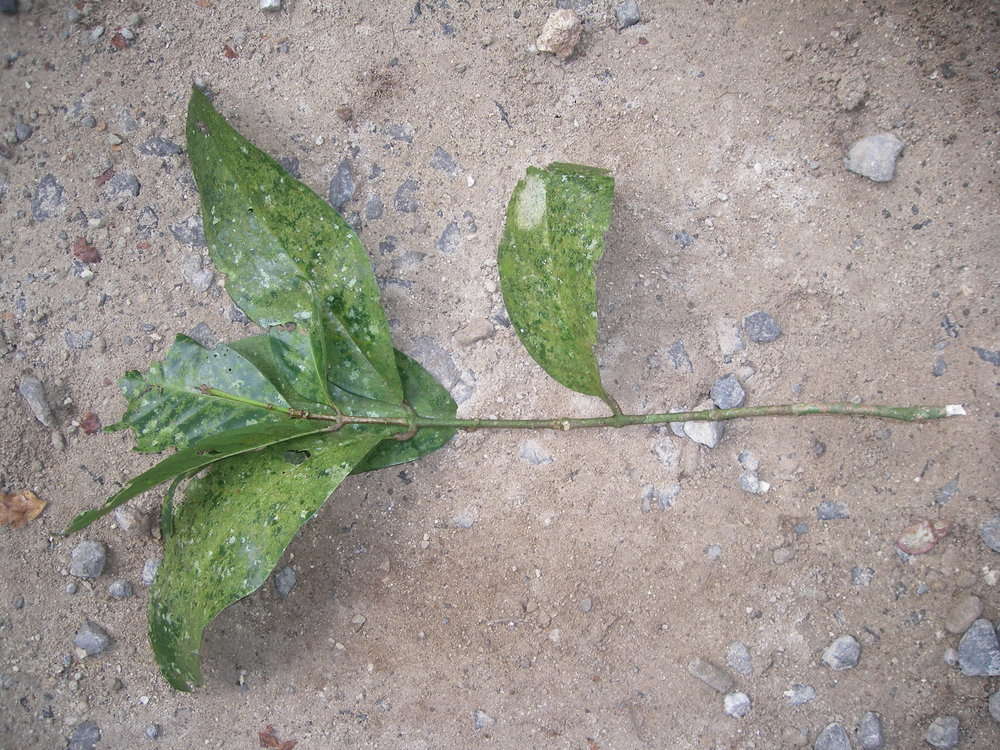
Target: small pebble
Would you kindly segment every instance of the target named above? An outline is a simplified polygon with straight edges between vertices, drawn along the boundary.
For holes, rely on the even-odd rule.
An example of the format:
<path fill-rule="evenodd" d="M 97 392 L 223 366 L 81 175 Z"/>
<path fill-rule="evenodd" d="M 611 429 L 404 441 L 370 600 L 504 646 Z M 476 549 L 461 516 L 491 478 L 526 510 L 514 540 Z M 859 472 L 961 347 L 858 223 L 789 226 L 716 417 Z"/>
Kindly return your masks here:
<path fill-rule="evenodd" d="M 724 694 L 729 692 L 733 686 L 733 679 L 725 670 L 706 660 L 700 658 L 696 658 L 688 664 L 687 668 L 690 674 L 718 692 Z"/>
<path fill-rule="evenodd" d="M 87 540 L 79 543 L 72 551 L 69 569 L 69 574 L 79 578 L 90 579 L 99 577 L 105 567 L 107 556 L 107 549 L 103 543 Z"/>
<path fill-rule="evenodd" d="M 715 382 L 710 391 L 710 396 L 717 408 L 724 409 L 735 408 L 741 406 L 745 400 L 745 392 L 736 376 L 732 374 L 728 374 Z"/>
<path fill-rule="evenodd" d="M 744 718 L 750 711 L 752 707 L 751 700 L 747 694 L 742 692 L 732 692 L 724 695 L 724 710 L 727 715 L 736 718 Z"/>
<path fill-rule="evenodd" d="M 92 330 L 73 331 L 69 330 L 64 332 L 64 340 L 68 348 L 75 350 L 81 350 L 89 348 L 92 344 L 95 335 Z"/>
<path fill-rule="evenodd" d="M 639 23 L 641 19 L 638 3 L 636 0 L 625 0 L 614 7 L 614 10 L 617 23 L 617 27 L 619 31 Z"/>
<path fill-rule="evenodd" d="M 78 590 L 78 586 L 75 582 L 71 582 L 66 585 L 65 590 L 66 594 L 72 595 L 76 594 Z"/>
<path fill-rule="evenodd" d="M 297 580 L 296 572 L 292 566 L 284 566 L 274 577 L 274 586 L 276 591 L 281 598 L 287 598 L 296 584 Z"/>
<path fill-rule="evenodd" d="M 869 586 L 873 581 L 875 574 L 874 569 L 867 567 L 863 568 L 859 567 L 854 567 L 851 571 L 851 581 L 853 585 L 860 586 Z"/>
<path fill-rule="evenodd" d="M 959 664 L 959 660 L 958 649 L 951 647 L 947 647 L 943 654 L 943 661 L 948 665 L 952 667 L 957 667 Z"/>
<path fill-rule="evenodd" d="M 845 166 L 848 170 L 877 182 L 886 182 L 892 180 L 894 176 L 896 162 L 904 147 L 904 142 L 891 133 L 883 133 L 860 139 L 852 145 L 844 161 Z"/>
<path fill-rule="evenodd" d="M 139 195 L 141 190 L 141 184 L 136 176 L 130 173 L 120 172 L 113 175 L 104 186 L 104 196 L 111 200 L 115 200 L 119 198 L 134 197 Z"/>
<path fill-rule="evenodd" d="M 783 565 L 793 560 L 795 556 L 795 550 L 790 547 L 781 547 L 774 550 L 772 554 L 772 559 L 775 565 Z"/>
<path fill-rule="evenodd" d="M 171 225 L 169 228 L 171 233 L 178 242 L 196 247 L 206 247 L 206 242 L 203 227 L 202 217 L 198 214 L 194 214 L 181 221 Z"/>
<path fill-rule="evenodd" d="M 367 202 L 365 206 L 365 219 L 369 221 L 380 219 L 382 217 L 384 210 L 384 204 L 380 197 L 376 195 L 372 195 Z"/>
<path fill-rule="evenodd" d="M 470 346 L 478 342 L 491 338 L 495 332 L 495 328 L 493 324 L 490 320 L 484 318 L 480 318 L 470 322 L 454 334 L 455 342 L 462 346 Z"/>
<path fill-rule="evenodd" d="M 44 387 L 40 380 L 29 375 L 21 379 L 18 388 L 21 395 L 38 421 L 45 426 L 51 428 L 55 426 L 55 420 L 46 398 Z"/>
<path fill-rule="evenodd" d="M 760 479 L 757 474 L 751 471 L 746 471 L 741 474 L 739 478 L 739 483 L 742 490 L 751 494 L 759 495 L 767 493 L 771 486 L 769 483 Z"/>
<path fill-rule="evenodd" d="M 355 190 L 355 184 L 353 174 L 353 166 L 350 158 L 344 158 L 338 165 L 329 185 L 328 201 L 339 213 L 343 208 L 353 197 Z"/>
<path fill-rule="evenodd" d="M 96 723 L 88 720 L 77 724 L 69 738 L 66 750 L 94 750 L 101 737 L 101 731 Z"/>
<path fill-rule="evenodd" d="M 788 704 L 795 706 L 802 705 L 810 702 L 816 698 L 816 692 L 813 686 L 802 684 L 792 684 L 783 694 Z"/>
<path fill-rule="evenodd" d="M 958 718 L 954 716 L 939 716 L 933 720 L 926 733 L 925 740 L 932 747 L 945 750 L 958 746 L 960 733 L 959 729 L 960 723 Z"/>
<path fill-rule="evenodd" d="M 160 737 L 162 732 L 161 728 L 159 724 L 152 724 L 147 726 L 144 732 L 147 739 L 154 740 Z"/>
<path fill-rule="evenodd" d="M 76 647 L 83 650 L 87 656 L 94 656 L 103 652 L 111 644 L 111 638 L 105 629 L 98 624 L 88 619 L 84 623 L 77 632 L 73 642 Z"/>
<path fill-rule="evenodd" d="M 472 716 L 474 729 L 480 731 L 491 728 L 495 723 L 495 719 L 481 709 L 478 709 L 474 711 Z"/>
<path fill-rule="evenodd" d="M 33 218 L 39 222 L 49 219 L 65 210 L 64 188 L 51 173 L 41 178 L 36 188 L 31 204 Z"/>
<path fill-rule="evenodd" d="M 849 518 L 849 513 L 847 504 L 830 501 L 821 501 L 817 508 L 817 519 L 823 521 L 845 519 Z"/>
<path fill-rule="evenodd" d="M 579 608 L 581 612 L 586 613 L 591 612 L 593 608 L 593 604 L 592 600 L 588 597 L 581 600 L 579 604 Z"/>
<path fill-rule="evenodd" d="M 752 659 L 748 647 L 742 642 L 737 641 L 729 644 L 727 650 L 726 661 L 728 666 L 734 671 L 744 677 L 750 677 L 752 674 Z"/>
<path fill-rule="evenodd" d="M 996 552 L 1000 553 L 1000 514 L 986 521 L 980 526 L 980 535 L 982 540 L 987 547 Z"/>
<path fill-rule="evenodd" d="M 20 122 L 15 125 L 15 137 L 18 142 L 23 142 L 29 139 L 33 133 L 33 129 L 30 125 Z"/>
<path fill-rule="evenodd" d="M 571 56 L 582 35 L 582 24 L 580 19 L 573 10 L 565 9 L 560 9 L 551 13 L 546 21 L 540 34 L 536 40 L 535 46 L 537 50 L 553 54 L 561 59 L 565 59 Z"/>
<path fill-rule="evenodd" d="M 108 594 L 115 599 L 123 599 L 131 597 L 133 595 L 134 591 L 131 583 L 123 579 L 117 579 L 110 584 L 108 588 Z"/>
<path fill-rule="evenodd" d="M 419 207 L 419 202 L 416 197 L 416 193 L 419 189 L 419 183 L 414 179 L 410 178 L 401 183 L 394 196 L 394 206 L 396 210 L 402 213 L 415 213 Z"/>
<path fill-rule="evenodd" d="M 876 712 L 866 712 L 856 728 L 856 734 L 861 750 L 882 750 L 885 746 L 885 740 L 883 726 L 881 718 Z"/>
<path fill-rule="evenodd" d="M 151 519 L 150 515 L 130 505 L 124 505 L 117 508 L 113 511 L 113 516 L 116 524 L 121 531 L 129 535 L 138 536 L 148 533 Z"/>
<path fill-rule="evenodd" d="M 995 629 L 990 620 L 983 618 L 974 621 L 961 638 L 958 648 L 959 658 L 959 663 L 962 673 L 968 676 L 1000 676 L 1000 643 Z"/>
<path fill-rule="evenodd" d="M 175 143 L 165 138 L 154 136 L 143 142 L 139 147 L 140 154 L 165 157 L 178 155 L 182 153 L 182 148 Z"/>
<path fill-rule="evenodd" d="M 436 146 L 430 161 L 430 167 L 446 172 L 450 176 L 456 176 L 460 170 L 459 165 L 449 153 L 439 146 Z"/>
<path fill-rule="evenodd" d="M 724 422 L 706 421 L 686 421 L 683 425 L 684 434 L 692 440 L 711 449 L 717 446 L 724 434 L 725 426 Z M 713 409 L 715 404 L 711 401 L 706 401 L 695 407 L 694 411 L 703 411 Z"/>
<path fill-rule="evenodd" d="M 980 618 L 983 610 L 982 600 L 978 597 L 973 595 L 964 595 L 954 603 L 944 620 L 945 629 L 951 634 L 962 634 L 971 626 L 974 621 Z"/>
<path fill-rule="evenodd" d="M 839 724 L 835 723 L 831 723 L 822 730 L 817 737 L 814 744 L 814 750 L 852 750 L 849 737 L 845 729 Z"/>
<path fill-rule="evenodd" d="M 853 636 L 845 635 L 834 640 L 824 651 L 822 655 L 822 662 L 835 671 L 845 670 L 855 667 L 859 661 L 861 650 L 860 644 Z"/>
<path fill-rule="evenodd" d="M 276 12 L 281 10 L 282 4 L 282 0 L 260 0 L 259 5 L 259 10 L 267 12 Z"/>
<path fill-rule="evenodd" d="M 756 343 L 769 343 L 778 339 L 782 334 L 782 330 L 774 318 L 768 313 L 762 311 L 758 311 L 746 316 L 743 320 L 743 329 L 750 340 Z"/>
<path fill-rule="evenodd" d="M 155 579 L 157 571 L 162 561 L 162 558 L 154 558 L 145 561 L 141 575 L 141 583 L 146 586 L 151 586 Z"/>
<path fill-rule="evenodd" d="M 461 231 L 457 222 L 449 222 L 444 229 L 435 243 L 435 248 L 446 254 L 455 254 L 461 247 Z"/>

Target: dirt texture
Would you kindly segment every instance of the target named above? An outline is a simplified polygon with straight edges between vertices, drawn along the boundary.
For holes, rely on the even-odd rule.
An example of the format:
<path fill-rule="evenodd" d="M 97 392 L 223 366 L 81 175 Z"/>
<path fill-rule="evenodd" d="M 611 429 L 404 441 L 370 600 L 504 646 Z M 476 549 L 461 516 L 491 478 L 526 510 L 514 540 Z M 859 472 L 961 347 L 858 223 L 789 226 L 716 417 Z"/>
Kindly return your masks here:
<path fill-rule="evenodd" d="M 49 503 L 41 517 L 0 536 L 0 748 L 61 748 L 99 726 L 98 748 L 252 748 L 267 725 L 300 748 L 810 748 L 826 725 L 839 722 L 858 748 L 855 727 L 868 710 L 881 715 L 888 748 L 919 748 L 936 717 L 958 717 L 961 748 L 1000 748 L 1000 726 L 986 710 L 999 678 L 965 676 L 944 657 L 960 640 L 944 623 L 965 594 L 980 597 L 984 618 L 1000 618 L 1000 556 L 980 540 L 980 525 L 999 513 L 998 478 L 1000 11 L 996 2 L 640 2 L 641 22 L 620 30 L 610 2 L 579 0 L 583 37 L 566 61 L 531 48 L 554 3 L 444 0 L 345 2 L 290 0 L 279 13 L 262 13 L 256 0 L 36 2 L 0 22 L 0 325 L 2 488 L 32 490 Z M 225 611 L 208 631 L 203 649 L 206 685 L 192 695 L 173 692 L 158 674 L 147 640 L 143 563 L 160 555 L 158 539 L 104 520 L 72 539 L 57 535 L 75 514 L 98 503 L 156 458 L 131 453 L 131 436 L 88 431 L 114 422 L 125 408 L 115 380 L 161 356 L 175 335 L 203 323 L 222 341 L 254 333 L 233 308 L 197 234 L 198 201 L 187 158 L 152 137 L 184 147 L 185 106 L 194 80 L 210 88 L 221 112 L 269 154 L 294 159 L 305 183 L 341 204 L 370 252 L 398 347 L 428 365 L 460 400 L 460 416 L 603 415 L 601 403 L 562 389 L 529 358 L 506 321 L 494 260 L 507 198 L 527 166 L 565 160 L 609 168 L 617 179 L 615 217 L 598 275 L 604 383 L 628 413 L 698 405 L 718 378 L 735 372 L 751 405 L 806 400 L 966 405 L 970 416 L 919 425 L 822 417 L 731 422 L 714 450 L 664 430 L 466 434 L 415 464 L 349 479 L 292 543 L 279 567 L 292 566 L 298 584 L 283 598 L 272 583 Z M 890 182 L 878 183 L 847 171 L 842 159 L 857 138 L 891 132 L 906 144 Z M 722 696 L 687 670 L 696 657 L 718 665 L 753 704 L 743 719 L 725 715 Z M 894 545 L 906 526 L 923 519 L 950 521 L 950 533 L 925 555 L 901 556 Z M 98 579 L 70 577 L 70 553 L 82 539 L 105 542 L 110 558 Z M 861 643 L 858 666 L 837 672 L 822 662 L 824 648 L 845 634 Z M 771 314 L 783 332 L 773 343 L 751 343 L 736 325 L 756 310 Z M 87 619 L 106 629 L 113 641 L 105 652 L 82 659 L 72 640 Z M 740 489 L 740 452 L 752 451 L 771 490 L 758 496 Z M 53 424 L 41 425 L 18 390 L 27 376 L 42 382 Z M 746 644 L 752 672 L 726 666 L 731 643 Z M 796 684 L 812 686 L 815 699 L 792 706 L 784 693 Z M 113 579 L 131 582 L 133 597 L 108 596 Z M 158 508 L 162 489 L 132 503 L 141 510 Z"/>

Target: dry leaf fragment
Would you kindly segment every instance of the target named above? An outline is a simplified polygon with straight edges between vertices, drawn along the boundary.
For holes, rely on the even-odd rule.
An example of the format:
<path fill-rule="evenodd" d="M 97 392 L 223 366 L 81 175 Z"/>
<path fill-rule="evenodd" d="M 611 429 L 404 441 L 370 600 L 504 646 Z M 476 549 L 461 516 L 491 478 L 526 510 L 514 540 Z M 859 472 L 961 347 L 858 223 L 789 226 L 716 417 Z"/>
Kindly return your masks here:
<path fill-rule="evenodd" d="M 90 435 L 97 433 L 102 429 L 102 424 L 99 416 L 93 412 L 87 412 L 80 421 L 80 427 L 85 434 Z"/>
<path fill-rule="evenodd" d="M 260 747 L 267 748 L 279 748 L 280 744 L 274 733 L 274 727 L 271 725 L 266 725 L 265 730 L 258 732 Z"/>
<path fill-rule="evenodd" d="M 17 528 L 36 518 L 44 509 L 46 502 L 38 497 L 35 493 L 29 490 L 24 490 L 11 493 L 0 492 L 0 525 L 9 524 L 11 528 Z"/>
<path fill-rule="evenodd" d="M 227 44 L 225 44 L 223 49 L 223 53 L 226 58 L 230 59 L 234 59 L 239 57 L 238 53 L 231 47 Z"/>
<path fill-rule="evenodd" d="M 71 250 L 75 258 L 87 263 L 96 263 L 101 261 L 101 256 L 97 248 L 84 237 L 80 236 L 73 241 Z"/>

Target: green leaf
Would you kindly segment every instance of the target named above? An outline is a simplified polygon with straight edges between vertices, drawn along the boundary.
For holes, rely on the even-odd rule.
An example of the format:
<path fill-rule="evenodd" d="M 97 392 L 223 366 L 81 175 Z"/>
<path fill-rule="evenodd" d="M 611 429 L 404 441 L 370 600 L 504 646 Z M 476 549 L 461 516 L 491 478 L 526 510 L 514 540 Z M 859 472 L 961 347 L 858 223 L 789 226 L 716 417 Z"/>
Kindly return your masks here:
<path fill-rule="evenodd" d="M 261 586 L 300 527 L 311 518 L 356 464 L 388 431 L 384 428 L 352 426 L 330 435 L 306 437 L 261 451 L 220 462 L 205 476 L 195 480 L 187 487 L 186 498 L 175 515 L 172 534 L 166 541 L 163 560 L 150 593 L 150 637 L 155 657 L 165 678 L 175 688 L 186 692 L 201 683 L 200 652 L 204 629 L 220 611 Z M 291 450 L 305 459 L 290 461 L 285 455 Z"/>
<path fill-rule="evenodd" d="M 158 452 L 172 446 L 183 448 L 207 436 L 264 422 L 274 422 L 286 418 L 280 413 L 255 405 L 222 399 L 202 392 L 200 386 L 207 385 L 229 393 L 234 397 L 285 408 L 289 404 L 259 369 L 234 349 L 223 345 L 209 350 L 188 336 L 178 335 L 163 361 L 152 364 L 146 374 L 131 370 L 118 382 L 128 401 L 126 412 L 118 423 L 107 427 L 109 431 L 133 428 L 136 438 L 136 450 L 143 452 Z"/>
<path fill-rule="evenodd" d="M 447 390 L 424 368 L 416 361 L 397 349 L 396 357 L 406 401 L 419 417 L 455 418 L 457 405 Z M 408 440 L 398 440 L 393 437 L 383 440 L 356 466 L 352 473 L 360 473 L 408 462 L 439 449 L 453 437 L 456 431 L 452 428 L 421 428 Z"/>
<path fill-rule="evenodd" d="M 309 420 L 289 420 L 282 422 L 260 424 L 209 436 L 161 461 L 145 472 L 129 480 L 122 489 L 107 499 L 103 505 L 80 514 L 74 519 L 63 533 L 67 535 L 83 529 L 94 521 L 106 515 L 125 502 L 162 483 L 184 474 L 195 472 L 211 464 L 232 456 L 257 450 L 307 435 L 328 432 L 331 425 Z"/>
<path fill-rule="evenodd" d="M 617 413 L 618 407 L 606 392 L 600 378 L 594 349 L 597 339 L 597 318 L 595 268 L 604 251 L 604 236 L 611 223 L 614 183 L 607 170 L 556 162 L 545 169 L 528 167 L 525 179 L 516 186 L 508 206 L 504 232 L 499 246 L 498 261 L 503 296 L 513 328 L 531 355 L 551 377 L 572 390 L 601 398 Z"/>
<path fill-rule="evenodd" d="M 395 365 L 390 334 L 369 259 L 356 234 L 322 198 L 287 173 L 276 161 L 245 139 L 218 114 L 202 92 L 194 88 L 188 108 L 186 143 L 202 201 L 204 229 L 216 267 L 227 275 L 226 286 L 229 295 L 248 316 L 264 327 L 294 322 L 301 324 L 312 321 L 311 334 L 321 374 L 351 393 L 371 399 L 399 403 L 403 392 Z"/>

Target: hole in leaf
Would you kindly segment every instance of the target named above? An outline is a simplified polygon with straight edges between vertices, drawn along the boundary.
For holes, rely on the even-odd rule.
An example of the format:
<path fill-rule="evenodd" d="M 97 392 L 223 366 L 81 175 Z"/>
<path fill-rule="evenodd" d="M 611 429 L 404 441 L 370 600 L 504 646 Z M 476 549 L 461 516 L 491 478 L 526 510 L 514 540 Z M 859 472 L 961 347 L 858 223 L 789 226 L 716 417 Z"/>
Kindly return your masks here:
<path fill-rule="evenodd" d="M 294 450 L 286 450 L 283 454 L 283 459 L 287 462 L 293 465 L 298 465 L 306 461 L 311 455 L 308 451 Z"/>

